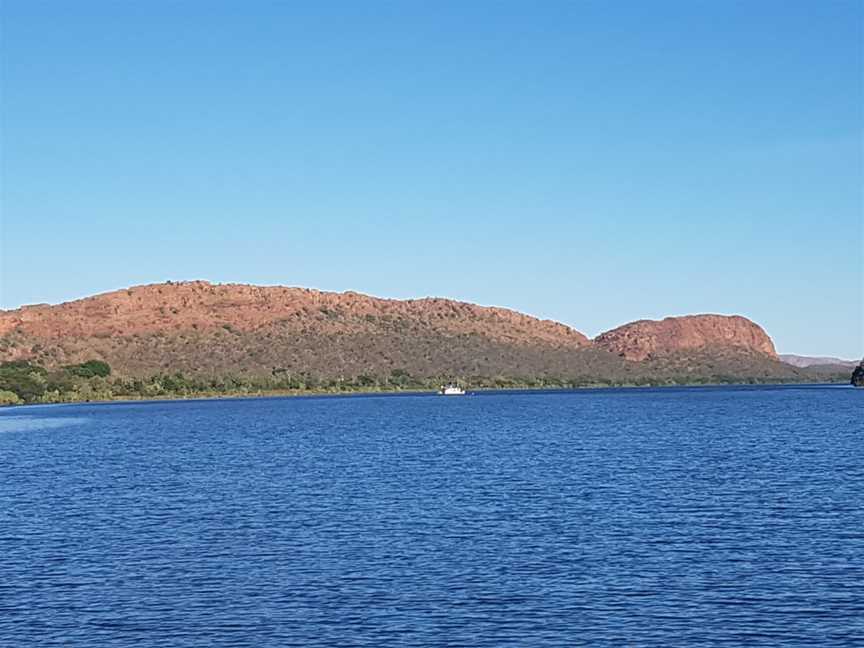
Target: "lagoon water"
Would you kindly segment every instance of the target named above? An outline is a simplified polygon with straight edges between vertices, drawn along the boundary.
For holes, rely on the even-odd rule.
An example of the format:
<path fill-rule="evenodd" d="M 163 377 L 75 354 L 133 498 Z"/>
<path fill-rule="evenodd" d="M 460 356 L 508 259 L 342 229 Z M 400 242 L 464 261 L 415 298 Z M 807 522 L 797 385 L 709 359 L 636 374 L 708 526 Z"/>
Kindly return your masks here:
<path fill-rule="evenodd" d="M 334 397 L 49 406 L 8 409 L 0 414 L 0 646 L 571 646 L 575 645 L 692 646 L 862 645 L 864 636 L 864 391 L 839 386 L 604 390 L 484 394 L 458 398 L 423 396 Z"/>

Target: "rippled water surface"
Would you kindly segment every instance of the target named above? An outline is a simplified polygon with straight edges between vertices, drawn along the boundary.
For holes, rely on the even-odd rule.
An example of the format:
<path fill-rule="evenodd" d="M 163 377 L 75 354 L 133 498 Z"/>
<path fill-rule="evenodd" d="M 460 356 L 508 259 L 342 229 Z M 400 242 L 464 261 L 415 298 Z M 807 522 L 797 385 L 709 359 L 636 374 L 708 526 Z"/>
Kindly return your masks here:
<path fill-rule="evenodd" d="M 812 387 L 808 388 L 712 388 L 487 394 L 456 398 L 413 396 L 275 399 L 29 407 L 0 412 L 0 646 L 118 646 L 657 645 L 861 645 L 864 636 L 864 389 Z"/>

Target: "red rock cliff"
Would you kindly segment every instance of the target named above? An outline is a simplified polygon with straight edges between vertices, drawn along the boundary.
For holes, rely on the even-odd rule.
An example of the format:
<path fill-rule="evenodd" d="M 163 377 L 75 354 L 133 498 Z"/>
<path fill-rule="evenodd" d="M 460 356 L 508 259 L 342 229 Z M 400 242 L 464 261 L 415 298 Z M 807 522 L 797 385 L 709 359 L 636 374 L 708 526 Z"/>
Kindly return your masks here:
<path fill-rule="evenodd" d="M 627 324 L 602 334 L 593 340 L 596 345 L 631 360 L 639 361 L 668 354 L 678 351 L 700 349 L 708 347 L 732 347 L 757 352 L 773 358 L 778 358 L 773 343 L 760 326 L 742 316 L 706 315 L 695 315 L 680 317 L 670 317 L 659 321 L 641 320 Z"/>

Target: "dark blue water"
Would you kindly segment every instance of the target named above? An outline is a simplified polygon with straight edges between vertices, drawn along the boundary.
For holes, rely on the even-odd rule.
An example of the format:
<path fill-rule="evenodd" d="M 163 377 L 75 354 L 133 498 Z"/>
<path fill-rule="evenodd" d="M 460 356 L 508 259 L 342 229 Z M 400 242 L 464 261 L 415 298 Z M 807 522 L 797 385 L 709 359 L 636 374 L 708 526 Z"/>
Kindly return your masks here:
<path fill-rule="evenodd" d="M 310 398 L 52 406 L 13 409 L 0 412 L 0 643 L 4 646 L 527 646 L 618 645 L 645 646 L 863 645 L 864 625 L 864 390 L 825 388 L 711 388 L 492 394 L 455 398 L 430 396 Z"/>

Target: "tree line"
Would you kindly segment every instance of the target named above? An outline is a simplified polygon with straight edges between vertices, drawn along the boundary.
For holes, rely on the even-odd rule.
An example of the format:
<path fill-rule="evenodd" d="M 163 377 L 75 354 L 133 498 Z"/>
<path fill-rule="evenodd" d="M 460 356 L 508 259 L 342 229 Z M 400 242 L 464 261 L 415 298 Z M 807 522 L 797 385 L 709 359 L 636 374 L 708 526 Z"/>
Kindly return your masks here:
<path fill-rule="evenodd" d="M 323 377 L 308 373 L 274 368 L 269 375 L 234 375 L 212 376 L 190 375 L 179 372 L 161 372 L 143 378 L 114 375 L 109 364 L 101 360 L 91 360 L 50 370 L 26 359 L 0 363 L 0 405 L 117 400 L 282 394 L 306 394 L 394 391 L 429 391 L 455 379 L 471 389 L 563 388 L 771 382 L 770 379 L 744 378 L 719 372 L 701 376 L 687 375 L 641 376 L 637 375 L 606 377 L 579 375 L 568 378 L 548 376 L 460 376 L 446 375 L 430 377 L 414 376 L 404 369 L 395 369 L 385 375 L 361 374 L 354 376 Z"/>

